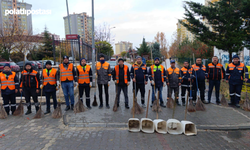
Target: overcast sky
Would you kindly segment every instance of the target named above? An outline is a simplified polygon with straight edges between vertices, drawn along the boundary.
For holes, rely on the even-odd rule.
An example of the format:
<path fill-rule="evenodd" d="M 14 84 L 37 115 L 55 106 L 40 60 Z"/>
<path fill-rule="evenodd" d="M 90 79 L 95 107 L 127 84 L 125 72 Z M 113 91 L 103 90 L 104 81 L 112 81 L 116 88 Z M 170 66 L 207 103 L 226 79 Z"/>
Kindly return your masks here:
<path fill-rule="evenodd" d="M 105 22 L 111 26 L 109 27 L 117 27 L 111 30 L 112 35 L 113 33 L 115 44 L 119 41 L 128 41 L 133 43 L 133 48 L 138 47 L 141 42 L 143 37 L 145 37 L 147 41 L 153 41 L 154 37 L 158 31 L 166 34 L 167 41 L 170 43 L 172 34 L 176 31 L 176 27 L 177 19 L 183 18 L 184 11 L 183 6 L 183 0 L 95 0 L 95 25 L 97 26 Z M 48 9 L 52 11 L 51 15 L 32 15 L 33 31 L 35 34 L 43 31 L 46 24 L 49 31 L 56 34 L 60 35 L 61 39 L 65 37 L 63 17 L 67 15 L 66 4 L 66 0 L 44 0 L 40 1 L 36 0 L 25 0 L 23 1 L 32 4 L 32 9 Z M 68 0 L 70 14 L 75 13 L 87 12 L 92 17 L 91 8 L 91 0 Z M 192 0 L 204 4 L 205 0 Z"/>

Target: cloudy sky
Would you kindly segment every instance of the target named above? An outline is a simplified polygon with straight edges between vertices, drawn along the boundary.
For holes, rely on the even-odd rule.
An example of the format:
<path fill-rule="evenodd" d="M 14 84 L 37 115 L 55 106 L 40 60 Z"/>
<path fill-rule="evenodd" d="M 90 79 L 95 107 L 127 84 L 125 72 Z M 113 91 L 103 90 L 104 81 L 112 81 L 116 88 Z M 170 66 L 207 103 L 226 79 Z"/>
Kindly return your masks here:
<path fill-rule="evenodd" d="M 138 47 L 141 42 L 143 37 L 145 37 L 147 41 L 153 41 L 154 37 L 158 31 L 166 34 L 167 41 L 170 43 L 172 34 L 176 31 L 176 27 L 177 19 L 183 18 L 184 9 L 183 8 L 183 0 L 95 0 L 95 25 L 97 26 L 105 22 L 111 26 L 109 27 L 117 27 L 111 30 L 115 43 L 119 41 L 128 41 L 133 43 L 133 48 Z M 46 24 L 49 31 L 56 34 L 60 35 L 61 39 L 65 37 L 63 17 L 67 15 L 66 4 L 66 0 L 44 0 L 40 1 L 30 0 L 24 0 L 24 2 L 32 4 L 32 9 L 48 9 L 52 11 L 51 15 L 32 15 L 33 27 L 33 33 L 39 33 L 43 31 Z M 69 4 L 69 9 L 70 13 L 76 13 L 87 12 L 91 17 L 91 0 L 68 0 Z M 204 4 L 204 0 L 192 0 Z"/>

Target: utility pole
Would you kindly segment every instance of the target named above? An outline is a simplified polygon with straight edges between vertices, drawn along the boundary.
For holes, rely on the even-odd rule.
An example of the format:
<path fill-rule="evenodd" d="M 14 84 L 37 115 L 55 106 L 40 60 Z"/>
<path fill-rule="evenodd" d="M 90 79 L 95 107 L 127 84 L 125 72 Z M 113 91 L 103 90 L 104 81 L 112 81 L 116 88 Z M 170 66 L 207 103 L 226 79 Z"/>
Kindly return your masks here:
<path fill-rule="evenodd" d="M 97 62 L 94 60 L 98 58 L 95 58 L 95 52 L 96 54 L 95 50 L 95 46 L 94 31 L 94 18 L 95 20 L 94 15 L 94 0 L 92 0 L 92 65 L 93 79 L 96 79 L 95 75 L 96 76 L 95 62 Z M 95 82 L 98 82 L 94 80 L 93 81 L 92 85 L 96 85 Z"/>
<path fill-rule="evenodd" d="M 69 12 L 68 5 L 68 0 L 66 0 L 67 13 L 68 19 L 69 33 L 71 34 L 70 20 Z M 73 65 L 75 60 L 74 57 L 73 46 L 71 40 L 70 42 L 71 48 L 71 52 L 73 60 Z"/>

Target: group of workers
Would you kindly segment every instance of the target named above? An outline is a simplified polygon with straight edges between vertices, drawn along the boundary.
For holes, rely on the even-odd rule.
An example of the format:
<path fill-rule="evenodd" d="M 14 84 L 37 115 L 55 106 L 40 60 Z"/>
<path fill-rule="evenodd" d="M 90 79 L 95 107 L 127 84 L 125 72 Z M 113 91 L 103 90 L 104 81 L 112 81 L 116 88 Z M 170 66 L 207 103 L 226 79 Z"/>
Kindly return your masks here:
<path fill-rule="evenodd" d="M 243 82 L 248 80 L 248 70 L 243 63 L 239 62 L 239 57 L 236 55 L 233 56 L 233 62 L 229 64 L 225 72 L 222 64 L 218 63 L 218 57 L 214 56 L 211 63 L 207 67 L 202 64 L 201 58 L 197 58 L 195 64 L 191 66 L 188 61 L 184 61 L 184 66 L 180 69 L 175 66 L 175 60 L 170 60 L 170 67 L 166 69 L 160 63 L 160 59 L 155 57 L 153 66 L 148 68 L 142 61 L 142 57 L 138 56 L 137 55 L 135 63 L 130 68 L 125 64 L 123 59 L 119 58 L 113 71 L 112 72 L 109 63 L 105 61 L 104 55 L 100 55 L 99 60 L 96 64 L 96 71 L 99 94 L 99 108 L 103 108 L 103 88 L 104 86 L 106 108 L 110 109 L 109 102 L 109 87 L 111 79 L 111 76 L 116 85 L 116 93 L 118 97 L 117 104 L 117 108 L 119 106 L 121 91 L 123 91 L 125 98 L 125 108 L 129 109 L 128 87 L 132 79 L 133 83 L 133 88 L 136 96 L 139 90 L 141 94 L 141 106 L 146 108 L 145 101 L 145 87 L 148 83 L 148 79 L 152 88 L 152 105 L 156 97 L 159 96 L 160 104 L 161 107 L 166 107 L 163 100 L 162 95 L 163 88 L 167 85 L 168 89 L 167 99 L 168 101 L 174 91 L 175 102 L 177 105 L 181 105 L 179 102 L 179 87 L 181 87 L 181 95 L 182 105 L 185 106 L 186 97 L 185 96 L 187 91 L 190 92 L 190 88 L 192 88 L 192 94 L 189 98 L 195 105 L 197 93 L 199 94 L 202 102 L 206 104 L 211 103 L 211 95 L 214 87 L 215 87 L 216 99 L 216 103 L 220 104 L 219 94 L 220 92 L 220 83 L 226 79 L 226 82 L 229 82 L 229 87 L 231 102 L 229 105 L 234 105 L 239 108 L 239 104 Z M 1 92 L 3 100 L 3 105 L 7 114 L 13 113 L 16 109 L 16 104 L 15 93 L 19 92 L 24 95 L 27 106 L 27 110 L 26 115 L 32 113 L 30 97 L 32 96 L 35 106 L 37 112 L 39 108 L 38 97 L 41 93 L 39 92 L 43 89 L 46 99 L 47 108 L 45 114 L 51 113 L 50 104 L 50 99 L 52 96 L 54 109 L 57 107 L 57 102 L 56 91 L 62 88 L 66 104 L 65 111 L 72 110 L 74 109 L 74 87 L 78 87 L 79 91 L 79 98 L 82 102 L 84 91 L 86 96 L 86 105 L 88 109 L 91 109 L 90 98 L 90 90 L 92 86 L 92 71 L 85 58 L 82 58 L 79 65 L 75 68 L 73 64 L 69 62 L 69 57 L 64 55 L 62 64 L 60 64 L 58 70 L 52 67 L 51 61 L 47 61 L 41 75 L 33 69 L 31 63 L 26 63 L 19 79 L 16 73 L 12 71 L 9 63 L 4 64 L 4 70 L 0 74 Z M 208 98 L 206 102 L 205 98 L 205 83 L 206 79 L 209 84 Z"/>

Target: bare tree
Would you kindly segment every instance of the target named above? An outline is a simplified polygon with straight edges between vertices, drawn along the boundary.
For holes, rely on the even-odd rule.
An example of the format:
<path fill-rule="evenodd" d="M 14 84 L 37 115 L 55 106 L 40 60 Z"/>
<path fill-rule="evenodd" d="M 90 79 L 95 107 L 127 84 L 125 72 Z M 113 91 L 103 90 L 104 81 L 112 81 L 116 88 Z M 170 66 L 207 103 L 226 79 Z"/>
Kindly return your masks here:
<path fill-rule="evenodd" d="M 168 57 L 168 50 L 167 46 L 168 44 L 166 38 L 165 33 L 161 32 L 158 32 L 155 37 L 154 39 L 155 41 L 156 42 L 160 44 L 160 50 L 161 54 L 165 56 L 166 57 Z"/>
<path fill-rule="evenodd" d="M 112 45 L 114 41 L 114 37 L 116 36 L 112 36 L 111 31 L 110 33 L 111 28 L 109 24 L 108 26 L 108 24 L 104 22 L 103 25 L 98 25 L 100 26 L 95 27 L 95 42 L 105 41 L 110 43 Z"/>

